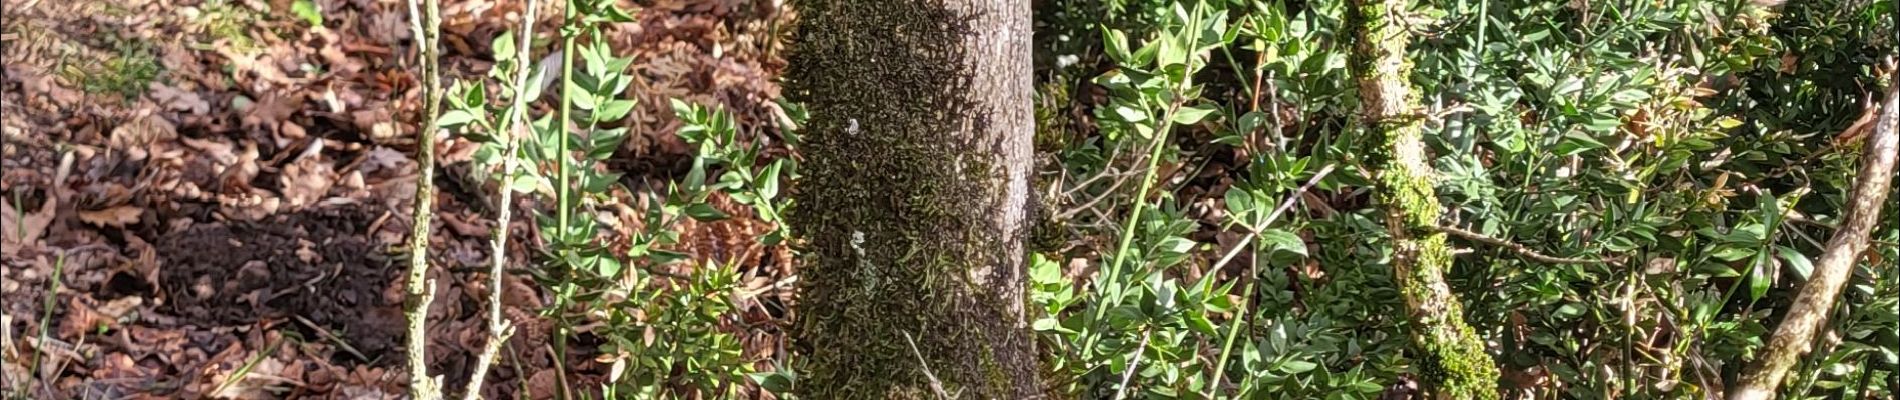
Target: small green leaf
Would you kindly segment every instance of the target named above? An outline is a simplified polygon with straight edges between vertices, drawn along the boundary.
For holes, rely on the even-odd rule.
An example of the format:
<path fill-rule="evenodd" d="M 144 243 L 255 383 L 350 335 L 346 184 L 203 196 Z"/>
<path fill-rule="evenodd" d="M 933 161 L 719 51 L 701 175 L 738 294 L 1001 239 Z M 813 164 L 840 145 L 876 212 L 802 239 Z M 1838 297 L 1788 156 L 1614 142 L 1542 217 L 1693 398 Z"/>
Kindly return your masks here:
<path fill-rule="evenodd" d="M 626 116 L 637 103 L 633 100 L 612 100 L 602 104 L 596 115 L 597 119 L 601 121 L 616 121 Z"/>
<path fill-rule="evenodd" d="M 1750 292 L 1751 300 L 1758 300 L 1765 295 L 1772 284 L 1771 274 L 1776 262 L 1764 252 L 1760 252 L 1755 255 L 1750 273 Z"/>
<path fill-rule="evenodd" d="M 1128 65 L 1132 64 L 1129 50 L 1129 46 L 1126 34 L 1119 30 L 1109 29 L 1103 29 L 1105 52 L 1114 60 L 1124 65 Z"/>
<path fill-rule="evenodd" d="M 501 32 L 491 43 L 491 50 L 493 58 L 498 62 L 510 60 L 514 57 L 516 52 L 514 35 L 509 32 Z"/>
<path fill-rule="evenodd" d="M 709 222 L 723 220 L 730 217 L 707 203 L 696 203 L 689 206 L 685 210 L 686 214 L 696 220 L 704 222 Z"/>
<path fill-rule="evenodd" d="M 1813 269 L 1813 265 L 1810 259 L 1804 254 L 1793 248 L 1785 246 L 1777 246 L 1776 251 L 1777 256 L 1787 263 L 1787 266 L 1791 268 L 1802 280 L 1807 280 Z"/>
<path fill-rule="evenodd" d="M 610 5 L 604 10 L 608 20 L 614 22 L 634 22 L 635 18 L 628 12 L 616 6 Z"/>
<path fill-rule="evenodd" d="M 1716 251 L 1711 254 L 1711 257 L 1727 262 L 1731 262 L 1755 256 L 1755 250 L 1751 248 L 1724 245 L 1719 247 Z"/>
<path fill-rule="evenodd" d="M 1281 370 L 1288 373 L 1296 374 L 1309 372 L 1318 367 L 1318 364 L 1308 361 L 1290 360 L 1281 365 Z"/>
<path fill-rule="evenodd" d="M 458 109 L 454 109 L 443 112 L 438 118 L 437 122 L 439 126 L 447 128 L 462 126 L 477 120 L 480 117 L 468 110 Z"/>
<path fill-rule="evenodd" d="M 1116 116 L 1120 118 L 1124 122 L 1134 123 L 1144 121 L 1148 119 L 1148 114 L 1146 110 L 1130 106 L 1126 104 L 1115 104 L 1112 109 Z"/>
<path fill-rule="evenodd" d="M 525 89 L 524 98 L 527 102 L 532 102 L 539 99 L 542 94 L 544 86 L 543 82 L 547 79 L 549 65 L 546 65 L 537 63 L 531 71 L 531 73 L 526 82 L 527 86 Z"/>
<path fill-rule="evenodd" d="M 1553 153 L 1566 156 L 1580 154 L 1591 150 L 1607 148 L 1606 145 L 1586 135 L 1579 133 L 1573 132 L 1567 135 L 1552 148 Z"/>
<path fill-rule="evenodd" d="M 1258 207 L 1251 192 L 1238 186 L 1229 188 L 1224 196 L 1226 209 L 1231 218 L 1235 218 L 1241 221 L 1245 221 L 1250 224 L 1258 223 L 1255 220 Z"/>
<path fill-rule="evenodd" d="M 612 257 L 593 257 L 592 261 L 595 266 L 598 273 L 604 277 L 617 277 L 620 272 L 623 268 L 623 263 Z"/>
<path fill-rule="evenodd" d="M 1032 283 L 1041 284 L 1051 284 L 1063 282 L 1061 267 L 1055 262 L 1046 258 L 1040 254 L 1032 254 L 1031 258 L 1030 277 Z"/>
<path fill-rule="evenodd" d="M 784 163 L 784 159 L 776 160 L 762 171 L 757 179 L 759 196 L 766 200 L 771 200 L 777 196 L 779 189 L 779 174 Z"/>
<path fill-rule="evenodd" d="M 588 91 L 581 87 L 579 83 L 575 81 L 569 81 L 567 85 L 574 95 L 568 98 L 568 99 L 574 106 L 583 110 L 591 110 L 595 108 L 596 104 L 595 96 Z"/>
<path fill-rule="evenodd" d="M 524 174 L 513 177 L 510 182 L 510 188 L 518 193 L 531 193 L 535 191 L 539 188 L 541 181 L 540 177 Z"/>
<path fill-rule="evenodd" d="M 1161 241 L 1157 250 L 1162 253 L 1168 253 L 1183 254 L 1193 249 L 1197 242 L 1183 237 L 1167 237 Z"/>
<path fill-rule="evenodd" d="M 1056 319 L 1044 317 L 1032 323 L 1032 329 L 1041 332 L 1052 332 L 1067 333 L 1072 334 L 1077 332 L 1064 327 Z"/>
<path fill-rule="evenodd" d="M 588 75 L 599 77 L 607 75 L 615 71 L 609 70 L 607 60 L 609 56 L 609 51 L 606 46 L 596 45 L 580 49 L 580 53 L 583 57 L 584 68 Z"/>
<path fill-rule="evenodd" d="M 295 0 L 290 7 L 290 11 L 307 22 L 312 26 L 322 26 L 324 21 L 321 11 L 321 7 L 312 0 Z"/>
<path fill-rule="evenodd" d="M 1305 242 L 1297 234 L 1281 229 L 1268 229 L 1260 234 L 1261 242 L 1269 255 L 1275 259 L 1283 259 L 1276 254 L 1282 252 L 1297 255 L 1294 259 L 1302 258 L 1308 255 Z"/>
<path fill-rule="evenodd" d="M 1212 322 L 1209 320 L 1204 312 L 1188 312 L 1183 317 L 1184 322 L 1188 325 L 1189 328 L 1203 335 L 1213 336 L 1219 334 Z"/>
<path fill-rule="evenodd" d="M 1573 303 L 1566 303 L 1555 310 L 1555 314 L 1561 317 L 1570 318 L 1584 314 L 1584 309 Z"/>
<path fill-rule="evenodd" d="M 1179 108 L 1172 119 L 1173 123 L 1183 125 L 1189 125 L 1197 123 L 1219 111 L 1214 106 L 1208 105 L 1199 105 L 1195 106 Z"/>

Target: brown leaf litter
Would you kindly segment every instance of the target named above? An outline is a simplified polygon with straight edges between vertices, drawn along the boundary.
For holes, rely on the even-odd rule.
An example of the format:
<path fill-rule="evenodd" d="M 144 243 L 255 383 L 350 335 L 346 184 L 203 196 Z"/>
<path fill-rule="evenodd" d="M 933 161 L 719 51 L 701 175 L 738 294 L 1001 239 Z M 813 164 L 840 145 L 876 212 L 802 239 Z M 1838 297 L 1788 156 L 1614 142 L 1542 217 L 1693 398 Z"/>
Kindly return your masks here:
<path fill-rule="evenodd" d="M 395 355 L 401 331 L 399 263 L 416 171 L 411 157 L 420 91 L 409 71 L 412 57 L 405 5 L 398 0 L 316 0 L 325 22 L 317 28 L 285 13 L 290 0 L 0 0 L 8 14 L 0 32 L 6 43 L 0 75 L 0 254 L 0 374 L 6 391 L 34 398 L 391 398 L 403 393 L 405 377 Z M 611 43 L 635 59 L 637 111 L 624 123 L 636 134 L 610 166 L 635 177 L 666 178 L 687 154 L 666 99 L 677 98 L 732 110 L 752 140 L 775 140 L 781 44 L 791 16 L 780 0 L 657 0 L 646 5 L 637 22 L 611 26 Z M 459 384 L 484 337 L 485 267 L 491 203 L 480 187 L 442 195 L 431 253 L 439 300 L 431 311 L 432 370 Z M 787 317 L 791 263 L 788 249 L 759 247 L 751 238 L 772 229 L 743 206 L 717 199 L 732 220 L 682 226 L 683 250 L 702 260 L 735 261 L 746 284 L 733 327 L 760 368 L 770 368 L 783 339 L 773 322 Z M 538 315 L 550 296 L 524 274 L 504 279 L 505 312 L 520 328 L 484 393 L 491 398 L 552 397 L 558 364 L 571 387 L 592 388 L 608 373 L 583 346 L 559 361 L 547 351 L 555 326 Z M 445 0 L 445 70 L 467 78 L 485 73 L 489 39 L 518 23 L 524 1 Z M 453 169 L 475 149 L 466 139 L 444 138 L 442 160 Z M 532 221 L 516 220 L 513 254 L 531 254 Z M 642 207 L 623 191 L 613 219 L 626 221 Z M 554 27 L 559 1 L 546 1 L 539 26 Z M 624 244 L 621 230 L 602 239 Z"/>

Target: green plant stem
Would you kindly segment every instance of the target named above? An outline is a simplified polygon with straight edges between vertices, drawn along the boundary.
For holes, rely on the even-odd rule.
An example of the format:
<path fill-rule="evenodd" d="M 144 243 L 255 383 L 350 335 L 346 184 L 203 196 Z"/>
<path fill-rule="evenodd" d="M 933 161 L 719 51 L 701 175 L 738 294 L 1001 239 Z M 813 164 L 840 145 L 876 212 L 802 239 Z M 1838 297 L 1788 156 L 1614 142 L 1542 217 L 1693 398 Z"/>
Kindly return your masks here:
<path fill-rule="evenodd" d="M 410 267 L 407 285 L 406 311 L 408 322 L 406 351 L 410 370 L 411 397 L 418 400 L 434 400 L 440 398 L 440 381 L 428 375 L 426 360 L 426 330 L 427 312 L 434 290 L 434 283 L 427 280 L 427 252 L 430 239 L 430 228 L 435 192 L 433 185 L 433 170 L 435 166 L 434 136 L 439 128 L 438 118 L 441 97 L 437 45 L 440 21 L 439 0 L 424 0 L 425 5 L 418 7 L 417 0 L 409 0 L 413 36 L 417 38 L 424 104 L 421 123 L 418 127 L 418 175 L 414 200 L 411 238 L 409 243 Z"/>
<path fill-rule="evenodd" d="M 67 252 L 63 251 L 56 255 L 53 274 L 49 278 L 49 287 L 43 302 L 42 317 L 40 321 L 37 341 L 34 344 L 35 348 L 33 360 L 30 365 L 35 372 L 39 372 L 47 344 L 50 322 L 52 315 L 57 303 L 56 301 L 57 293 L 60 288 Z"/>
<path fill-rule="evenodd" d="M 1141 222 L 1141 216 L 1146 204 L 1146 196 L 1155 183 L 1158 162 L 1168 142 L 1175 115 L 1186 101 L 1182 95 L 1191 86 L 1188 77 L 1179 82 L 1171 82 L 1176 85 L 1171 92 L 1168 108 L 1161 118 L 1156 121 L 1157 127 L 1145 170 L 1131 210 L 1112 261 L 1104 271 L 1102 281 L 1111 281 L 1120 277 L 1122 264 L 1126 263 L 1135 233 Z M 1189 32 L 1187 43 L 1197 43 L 1196 33 L 1201 13 L 1201 7 L 1198 3 L 1188 22 Z M 1106 316 L 1107 308 L 1097 307 L 1093 321 L 1099 322 Z M 1200 55 L 1196 53 L 1185 60 L 1187 69 L 1193 72 L 1194 61 Z M 1086 346 L 1091 348 L 1100 335 L 1090 335 L 1084 342 Z"/>
<path fill-rule="evenodd" d="M 556 190 L 557 240 L 566 241 L 568 235 L 569 209 L 569 144 L 568 125 L 572 118 L 573 83 L 572 82 L 576 32 L 574 2 L 580 0 L 569 0 L 564 12 L 566 26 L 562 30 L 563 42 L 562 46 L 561 99 L 559 113 L 554 129 L 557 151 L 553 158 L 556 164 L 557 185 Z"/>
<path fill-rule="evenodd" d="M 1146 195 L 1152 189 L 1156 175 L 1157 164 L 1166 146 L 1172 125 L 1171 120 L 1182 104 L 1177 99 L 1170 107 L 1158 125 L 1154 143 L 1148 156 L 1148 161 L 1132 207 L 1128 221 L 1123 228 L 1123 232 L 1119 240 L 1114 259 L 1106 270 L 1106 279 L 1115 279 L 1119 274 L 1120 267 L 1126 262 L 1129 255 L 1128 251 L 1140 222 L 1141 215 L 1146 205 Z M 1097 315 L 1098 319 L 1105 313 L 1106 309 L 1098 309 Z"/>
<path fill-rule="evenodd" d="M 569 147 L 568 125 L 572 119 L 573 73 L 575 42 L 579 27 L 576 20 L 576 2 L 584 0 L 568 0 L 564 5 L 563 26 L 560 31 L 562 36 L 561 95 L 558 115 L 550 129 L 554 131 L 557 150 L 552 158 L 556 164 L 557 185 L 555 189 L 556 199 L 556 234 L 553 240 L 564 244 L 568 238 L 570 184 L 568 167 Z M 551 347 L 556 360 L 557 376 L 561 382 L 557 387 L 561 399 L 569 399 L 571 395 L 566 384 L 565 374 L 561 373 L 560 364 L 566 360 L 567 323 L 564 311 L 568 296 L 557 294 L 552 310 L 557 323 Z"/>
<path fill-rule="evenodd" d="M 1255 241 L 1259 234 L 1293 206 L 1301 196 L 1334 170 L 1334 165 L 1328 164 L 1316 173 L 1306 182 L 1289 196 L 1257 226 L 1248 227 L 1250 231 L 1241 243 L 1252 243 L 1254 248 L 1258 250 L 1258 245 Z M 1230 326 L 1229 331 L 1224 339 L 1221 352 L 1210 380 L 1210 384 L 1204 397 L 1213 398 L 1213 393 L 1217 391 L 1227 365 L 1235 339 L 1238 335 L 1239 328 L 1246 320 L 1248 302 L 1243 299 L 1235 315 L 1236 322 Z M 1208 271 L 1217 271 L 1248 246 L 1244 245 L 1231 250 L 1212 266 Z M 1257 271 L 1253 271 L 1254 279 L 1243 286 L 1243 292 L 1251 298 L 1254 281 L 1258 279 Z"/>

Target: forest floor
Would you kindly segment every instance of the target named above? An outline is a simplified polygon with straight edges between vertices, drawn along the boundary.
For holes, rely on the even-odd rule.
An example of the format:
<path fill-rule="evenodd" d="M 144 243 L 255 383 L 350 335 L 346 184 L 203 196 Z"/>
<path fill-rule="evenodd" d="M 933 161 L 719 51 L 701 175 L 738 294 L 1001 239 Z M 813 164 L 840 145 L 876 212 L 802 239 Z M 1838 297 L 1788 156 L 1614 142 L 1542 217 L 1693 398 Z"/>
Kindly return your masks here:
<path fill-rule="evenodd" d="M 401 266 L 415 181 L 414 136 L 419 104 L 406 4 L 398 0 L 4 0 L 4 101 L 0 103 L 5 142 L 0 158 L 0 234 L 1 366 L 5 388 L 32 398 L 395 398 L 406 391 L 398 349 L 403 330 Z M 627 174 L 623 181 L 634 192 L 682 171 L 691 153 L 677 137 L 668 98 L 727 107 L 751 135 L 771 135 L 782 60 L 775 55 L 782 6 L 771 0 L 658 0 L 639 7 L 638 22 L 614 25 L 609 41 L 635 59 L 637 108 L 629 122 L 633 138 L 604 167 Z M 438 201 L 430 257 L 439 286 L 429 325 L 431 368 L 458 388 L 486 336 L 486 265 L 492 207 L 484 183 L 468 175 L 474 144 L 452 136 L 439 143 Z M 608 374 L 580 322 L 563 360 L 555 360 L 553 318 L 540 313 L 552 296 L 532 279 L 533 220 L 519 217 L 513 227 L 512 265 L 503 290 L 507 315 L 520 327 L 484 391 L 489 398 L 552 398 L 562 384 L 590 391 Z M 682 250 L 702 259 L 733 260 L 745 286 L 774 293 L 793 272 L 785 248 L 761 248 L 752 238 L 772 228 L 729 200 L 722 209 L 734 219 L 684 226 Z M 523 0 L 447 0 L 444 6 L 445 70 L 453 77 L 479 77 L 488 70 L 490 39 L 519 23 Z M 787 317 L 781 294 L 742 301 L 727 320 L 760 370 L 771 370 L 785 347 L 776 321 Z M 610 224 L 639 222 L 637 194 L 619 193 L 626 205 L 599 217 Z M 538 27 L 557 26 L 561 1 L 544 0 Z M 555 34 L 543 28 L 534 53 L 543 58 Z M 531 209 L 531 198 L 511 206 Z"/>

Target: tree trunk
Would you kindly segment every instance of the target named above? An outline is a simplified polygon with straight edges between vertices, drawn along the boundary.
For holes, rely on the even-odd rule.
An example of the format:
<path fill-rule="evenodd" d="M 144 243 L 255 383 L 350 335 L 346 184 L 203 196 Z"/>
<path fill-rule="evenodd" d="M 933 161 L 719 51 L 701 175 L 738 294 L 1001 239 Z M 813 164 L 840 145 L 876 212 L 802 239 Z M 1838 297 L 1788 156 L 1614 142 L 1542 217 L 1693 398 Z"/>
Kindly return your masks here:
<path fill-rule="evenodd" d="M 800 320 L 794 336 L 807 364 L 797 386 L 802 398 L 825 399 L 1027 398 L 1039 394 L 1034 343 L 1024 315 L 1025 238 L 1033 132 L 1029 2 L 1017 0 L 808 0 L 795 3 L 802 18 L 786 77 L 787 97 L 806 106 L 811 116 L 802 133 L 803 179 L 794 196 L 799 208 L 789 220 L 807 243 L 811 260 L 801 270 Z"/>
<path fill-rule="evenodd" d="M 1352 0 L 1347 18 L 1354 39 L 1351 66 L 1357 80 L 1365 127 L 1384 139 L 1383 147 L 1371 156 L 1370 165 L 1378 171 L 1377 198 L 1386 215 L 1386 225 L 1395 247 L 1391 262 L 1407 313 L 1411 338 L 1427 392 L 1440 399 L 1496 399 L 1498 372 L 1480 337 L 1462 320 L 1462 305 L 1451 292 L 1442 275 L 1452 262 L 1445 234 L 1434 230 L 1442 213 L 1434 191 L 1434 175 L 1422 139 L 1421 119 L 1409 83 L 1410 65 L 1404 57 L 1409 38 L 1402 19 L 1410 0 Z"/>

